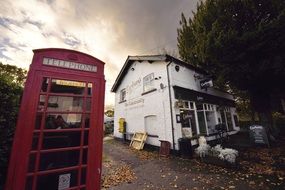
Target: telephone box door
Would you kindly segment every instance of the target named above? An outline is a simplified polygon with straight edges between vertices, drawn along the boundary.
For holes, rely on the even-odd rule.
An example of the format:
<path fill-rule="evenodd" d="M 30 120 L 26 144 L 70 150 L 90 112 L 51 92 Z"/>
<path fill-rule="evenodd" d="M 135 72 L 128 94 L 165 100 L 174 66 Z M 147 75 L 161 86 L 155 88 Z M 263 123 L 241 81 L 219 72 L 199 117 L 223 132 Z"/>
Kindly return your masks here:
<path fill-rule="evenodd" d="M 27 107 L 27 113 L 21 113 L 18 121 L 13 149 L 10 166 L 14 167 L 15 171 L 9 169 L 9 173 L 6 190 L 10 189 L 37 190 L 96 189 L 100 188 L 101 161 L 102 149 L 102 120 L 104 88 L 104 82 L 99 78 L 84 75 L 84 72 L 74 73 L 59 72 L 58 67 L 54 72 L 52 66 L 50 71 L 42 70 L 29 73 L 28 80 L 30 87 L 25 88 L 31 96 L 29 102 L 23 102 Z M 26 120 L 33 121 L 27 126 L 24 125 L 26 129 L 20 124 Z M 27 101 L 27 93 L 24 92 L 23 101 Z M 20 111 L 23 112 L 22 106 Z"/>

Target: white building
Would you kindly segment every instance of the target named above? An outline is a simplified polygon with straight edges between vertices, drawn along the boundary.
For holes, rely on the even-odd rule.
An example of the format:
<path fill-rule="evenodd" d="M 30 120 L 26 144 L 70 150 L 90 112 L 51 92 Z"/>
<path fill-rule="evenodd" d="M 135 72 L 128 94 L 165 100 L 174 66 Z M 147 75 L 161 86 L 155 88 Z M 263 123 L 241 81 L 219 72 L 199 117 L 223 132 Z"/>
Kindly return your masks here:
<path fill-rule="evenodd" d="M 228 134 L 235 134 L 239 129 L 237 122 L 237 116 L 233 98 L 230 94 L 219 91 L 213 88 L 201 88 L 201 86 L 211 86 L 211 82 L 207 78 L 207 73 L 199 68 L 197 68 L 171 56 L 167 55 L 156 55 L 152 56 L 129 56 L 126 61 L 115 82 L 111 91 L 115 93 L 114 137 L 123 138 L 123 134 L 119 132 L 119 119 L 124 118 L 126 122 L 126 133 L 131 134 L 135 132 L 147 132 L 148 136 L 147 143 L 156 146 L 160 146 L 160 140 L 170 141 L 172 149 L 178 150 L 178 139 L 184 137 L 194 137 L 200 134 L 204 134 L 207 140 L 212 140 L 216 138 L 215 125 L 219 123 L 225 123 L 228 130 Z M 196 140 L 192 140 L 192 145 L 197 144 Z"/>

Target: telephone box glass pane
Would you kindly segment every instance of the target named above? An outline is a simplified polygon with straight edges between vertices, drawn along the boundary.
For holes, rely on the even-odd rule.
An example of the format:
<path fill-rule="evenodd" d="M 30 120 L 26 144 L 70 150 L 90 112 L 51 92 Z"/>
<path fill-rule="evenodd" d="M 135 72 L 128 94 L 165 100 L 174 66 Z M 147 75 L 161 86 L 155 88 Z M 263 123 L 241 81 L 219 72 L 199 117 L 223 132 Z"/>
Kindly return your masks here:
<path fill-rule="evenodd" d="M 90 126 L 90 116 L 91 115 L 87 114 L 85 116 L 85 128 L 89 128 Z"/>
<path fill-rule="evenodd" d="M 56 190 L 60 189 L 61 190 L 66 189 L 77 186 L 78 172 L 78 170 L 74 170 L 70 171 L 66 171 L 48 174 L 46 175 L 38 176 L 37 185 L 37 190 Z"/>
<path fill-rule="evenodd" d="M 84 150 L 83 148 L 83 152 L 82 163 L 83 165 L 87 164 L 88 153 L 88 149 L 86 147 Z"/>
<path fill-rule="evenodd" d="M 37 150 L 38 148 L 39 137 L 39 133 L 35 133 L 34 132 L 33 137 L 32 143 L 31 150 Z"/>
<path fill-rule="evenodd" d="M 87 145 L 88 145 L 89 131 L 84 131 L 84 146 Z"/>
<path fill-rule="evenodd" d="M 85 185 L 86 183 L 86 168 L 82 168 L 81 173 L 81 185 Z"/>
<path fill-rule="evenodd" d="M 38 105 L 37 111 L 44 111 L 44 107 L 46 99 L 46 95 L 40 95 Z"/>
<path fill-rule="evenodd" d="M 86 111 L 89 112 L 91 111 L 91 98 L 86 98 Z"/>
<path fill-rule="evenodd" d="M 44 133 L 43 138 L 42 149 L 49 149 L 60 148 L 71 147 L 75 147 L 80 146 L 81 132 L 79 131 L 74 131 L 70 132 L 50 132 Z"/>
<path fill-rule="evenodd" d="M 36 114 L 35 125 L 35 129 L 40 129 L 42 119 L 43 115 L 43 113 L 38 113 Z"/>
<path fill-rule="evenodd" d="M 62 80 L 56 79 L 52 79 L 51 87 L 50 92 L 53 93 L 69 94 L 80 95 L 84 94 L 85 84 L 86 83 L 76 81 Z"/>
<path fill-rule="evenodd" d="M 92 95 L 92 83 L 88 83 L 88 86 L 87 95 Z"/>
<path fill-rule="evenodd" d="M 41 92 L 47 92 L 49 79 L 47 78 L 43 78 L 43 80 L 41 88 Z"/>
<path fill-rule="evenodd" d="M 61 168 L 75 166 L 79 164 L 80 150 L 71 150 L 69 151 L 52 152 L 46 153 L 42 153 L 40 157 L 40 163 L 39 170 L 42 171 L 48 170 Z"/>
<path fill-rule="evenodd" d="M 82 97 L 78 97 L 60 96 L 50 96 L 48 100 L 48 104 L 47 111 L 61 112 L 64 111 L 76 112 L 80 112 L 82 111 L 83 103 L 83 99 Z"/>
<path fill-rule="evenodd" d="M 82 119 L 82 114 L 47 114 L 46 119 L 45 125 L 45 129 L 60 129 L 75 128 L 79 128 L 81 127 Z"/>
<path fill-rule="evenodd" d="M 34 153 L 32 154 L 30 154 L 29 159 L 28 172 L 33 172 L 35 168 L 36 154 Z"/>
<path fill-rule="evenodd" d="M 33 181 L 33 176 L 28 176 L 26 179 L 26 183 L 25 187 L 26 185 L 25 190 L 31 190 L 32 189 Z"/>

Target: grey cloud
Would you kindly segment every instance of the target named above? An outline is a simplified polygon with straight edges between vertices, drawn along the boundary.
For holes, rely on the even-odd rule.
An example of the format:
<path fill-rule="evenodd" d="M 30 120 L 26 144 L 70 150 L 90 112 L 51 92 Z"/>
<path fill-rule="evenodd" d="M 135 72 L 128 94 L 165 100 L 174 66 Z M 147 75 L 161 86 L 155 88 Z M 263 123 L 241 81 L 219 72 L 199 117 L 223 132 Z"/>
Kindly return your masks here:
<path fill-rule="evenodd" d="M 63 39 L 65 44 L 66 44 L 74 48 L 75 48 L 79 45 L 81 44 L 80 40 L 71 34 L 65 32 L 64 35 Z"/>
<path fill-rule="evenodd" d="M 76 2 L 79 12 L 85 11 L 85 13 L 92 15 L 101 15 L 105 19 L 110 19 L 115 24 L 122 24 L 124 27 L 124 33 L 121 37 L 119 43 L 130 48 L 137 48 L 138 53 L 152 53 L 152 51 L 156 51 L 164 48 L 172 50 L 176 48 L 177 27 L 179 27 L 179 22 L 182 11 L 188 16 L 191 16 L 191 11 L 195 9 L 198 0 L 191 1 L 189 0 L 155 0 L 157 1 L 149 0 L 131 0 L 133 1 L 125 0 L 111 0 L 107 1 L 103 0 L 98 1 L 92 1 L 81 3 Z"/>

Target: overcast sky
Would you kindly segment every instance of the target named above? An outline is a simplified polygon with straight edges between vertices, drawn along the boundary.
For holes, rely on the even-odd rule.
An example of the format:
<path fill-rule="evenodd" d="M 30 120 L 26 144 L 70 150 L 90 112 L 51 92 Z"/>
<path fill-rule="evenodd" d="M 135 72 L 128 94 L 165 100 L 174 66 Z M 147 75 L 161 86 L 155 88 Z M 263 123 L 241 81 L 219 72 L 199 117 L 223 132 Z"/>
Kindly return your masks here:
<path fill-rule="evenodd" d="M 57 0 L 25 0 L 21 1 L 13 0 L 0 0 L 0 61 L 5 64 L 11 64 L 28 69 L 33 55 L 32 50 L 34 49 L 55 47 L 60 48 L 74 49 L 91 55 L 105 62 L 106 94 L 106 105 L 114 104 L 114 95 L 109 92 L 115 80 L 128 55 L 156 54 L 165 49 L 169 51 L 177 51 L 177 30 L 182 11 L 188 18 L 196 8 L 198 0 Z"/>

